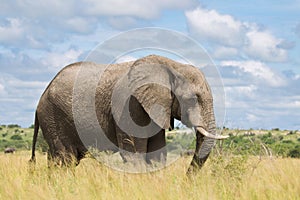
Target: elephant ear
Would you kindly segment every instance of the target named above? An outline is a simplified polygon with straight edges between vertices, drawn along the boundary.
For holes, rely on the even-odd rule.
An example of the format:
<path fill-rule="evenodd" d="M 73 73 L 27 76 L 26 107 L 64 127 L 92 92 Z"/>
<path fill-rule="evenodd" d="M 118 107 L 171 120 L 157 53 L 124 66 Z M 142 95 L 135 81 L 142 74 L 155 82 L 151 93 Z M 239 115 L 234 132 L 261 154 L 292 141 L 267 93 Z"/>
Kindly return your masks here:
<path fill-rule="evenodd" d="M 171 110 L 172 102 L 173 102 L 171 89 L 172 77 L 171 73 L 167 66 L 162 64 L 156 63 L 138 62 L 137 60 L 132 66 L 128 74 L 129 87 L 131 91 L 131 93 L 138 101 L 142 106 L 152 120 L 163 129 L 166 129 L 170 127 Z"/>

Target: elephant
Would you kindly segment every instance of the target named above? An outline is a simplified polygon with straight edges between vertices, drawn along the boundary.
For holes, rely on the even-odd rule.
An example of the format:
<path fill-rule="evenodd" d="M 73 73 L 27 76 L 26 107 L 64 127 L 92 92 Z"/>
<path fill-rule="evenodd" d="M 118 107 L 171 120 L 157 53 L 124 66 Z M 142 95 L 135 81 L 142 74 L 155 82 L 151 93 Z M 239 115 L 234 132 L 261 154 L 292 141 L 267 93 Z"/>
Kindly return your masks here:
<path fill-rule="evenodd" d="M 48 155 L 48 161 L 60 165 L 79 164 L 80 161 L 89 151 L 82 135 L 88 135 L 95 130 L 97 126 L 101 127 L 104 137 L 98 139 L 97 148 L 102 151 L 119 151 L 124 162 L 129 161 L 132 154 L 139 153 L 144 155 L 143 159 L 149 164 L 155 161 L 165 161 L 167 154 L 166 147 L 165 130 L 172 128 L 174 119 L 180 120 L 186 127 L 194 128 L 196 135 L 196 149 L 189 170 L 200 169 L 207 159 L 216 140 L 227 138 L 216 134 L 216 125 L 213 107 L 213 100 L 212 93 L 203 73 L 197 68 L 188 64 L 183 64 L 162 56 L 154 55 L 149 55 L 135 61 L 106 65 L 89 62 L 80 62 L 71 64 L 62 69 L 50 83 L 40 98 L 35 114 L 35 121 L 31 161 L 35 162 L 35 147 L 39 128 L 41 128 L 44 137 L 49 146 Z M 86 73 L 81 82 L 77 81 L 77 77 Z M 94 109 L 96 123 L 92 122 L 93 113 L 90 108 Z M 94 99 L 94 103 L 88 98 Z M 94 81 L 94 86 L 90 85 Z M 95 141 L 87 137 L 91 141 Z"/>

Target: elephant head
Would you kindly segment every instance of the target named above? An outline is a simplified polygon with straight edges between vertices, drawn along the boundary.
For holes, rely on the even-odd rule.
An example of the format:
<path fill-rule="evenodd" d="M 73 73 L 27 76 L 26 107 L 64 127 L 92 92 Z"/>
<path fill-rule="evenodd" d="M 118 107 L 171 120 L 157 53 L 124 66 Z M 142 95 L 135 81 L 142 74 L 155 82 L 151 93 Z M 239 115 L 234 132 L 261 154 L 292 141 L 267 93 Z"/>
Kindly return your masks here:
<path fill-rule="evenodd" d="M 222 139 L 226 137 L 216 134 L 216 126 L 213 107 L 213 99 L 211 91 L 205 78 L 201 71 L 194 66 L 182 64 L 160 56 L 148 56 L 136 61 L 131 67 L 128 72 L 124 77 L 123 82 L 118 84 L 125 88 L 127 95 L 123 95 L 126 100 L 130 95 L 135 97 L 142 106 L 149 116 L 154 124 L 163 129 L 169 129 L 171 118 L 176 118 L 188 127 L 195 129 L 197 138 L 196 149 L 191 166 L 196 167 L 201 167 L 206 160 L 215 142 L 215 139 Z M 119 95 L 118 100 L 123 99 Z"/>

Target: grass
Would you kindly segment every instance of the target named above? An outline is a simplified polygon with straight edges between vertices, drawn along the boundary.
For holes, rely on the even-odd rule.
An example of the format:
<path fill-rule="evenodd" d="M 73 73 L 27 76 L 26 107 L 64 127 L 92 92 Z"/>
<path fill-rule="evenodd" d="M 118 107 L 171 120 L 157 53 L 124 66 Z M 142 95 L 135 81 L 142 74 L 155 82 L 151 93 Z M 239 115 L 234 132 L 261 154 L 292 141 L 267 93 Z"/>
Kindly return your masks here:
<path fill-rule="evenodd" d="M 285 158 L 251 157 L 227 155 L 223 157 L 219 157 L 215 155 L 211 156 L 202 169 L 198 173 L 191 177 L 187 177 L 185 173 L 192 157 L 184 157 L 180 159 L 167 168 L 156 172 L 145 174 L 128 174 L 112 170 L 102 165 L 95 160 L 90 158 L 83 159 L 79 166 L 74 169 L 67 169 L 47 168 L 46 156 L 42 154 L 37 154 L 37 162 L 34 169 L 29 167 L 28 162 L 30 155 L 30 151 L 20 151 L 16 153 L 7 155 L 0 153 L 0 199 L 227 199 L 300 199 L 300 159 Z"/>

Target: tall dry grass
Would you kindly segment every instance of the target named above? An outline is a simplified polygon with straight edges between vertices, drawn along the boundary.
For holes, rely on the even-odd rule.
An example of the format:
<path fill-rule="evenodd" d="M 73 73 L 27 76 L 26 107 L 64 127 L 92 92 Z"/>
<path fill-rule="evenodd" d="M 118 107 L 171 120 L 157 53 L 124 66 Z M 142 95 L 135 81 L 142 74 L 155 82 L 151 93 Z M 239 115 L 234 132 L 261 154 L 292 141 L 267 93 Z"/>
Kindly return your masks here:
<path fill-rule="evenodd" d="M 95 160 L 89 158 L 85 159 L 74 169 L 48 169 L 45 155 L 38 155 L 34 171 L 28 167 L 29 152 L 19 152 L 13 155 L 0 154 L 0 199 L 94 199 L 211 199 L 255 199 L 259 200 L 264 199 L 300 199 L 300 160 L 294 159 L 275 159 L 265 158 L 261 159 L 253 157 L 251 158 L 227 156 L 222 158 L 216 157 L 211 157 L 200 172 L 189 178 L 185 174 L 191 158 L 182 158 L 167 168 L 153 173 L 145 174 L 128 174 L 112 170 L 102 165 Z"/>

